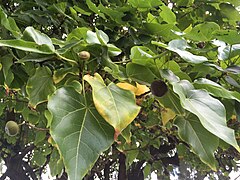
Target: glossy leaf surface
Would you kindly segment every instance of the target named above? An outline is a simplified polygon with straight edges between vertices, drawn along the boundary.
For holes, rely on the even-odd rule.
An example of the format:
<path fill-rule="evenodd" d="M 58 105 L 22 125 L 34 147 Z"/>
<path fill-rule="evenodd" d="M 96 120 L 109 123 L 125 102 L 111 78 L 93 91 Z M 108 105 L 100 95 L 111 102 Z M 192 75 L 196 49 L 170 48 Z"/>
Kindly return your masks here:
<path fill-rule="evenodd" d="M 77 180 L 82 179 L 87 172 L 91 169 L 94 163 L 102 152 L 108 148 L 113 142 L 113 137 L 114 131 L 112 127 L 106 123 L 102 117 L 99 114 L 89 99 L 84 99 L 83 95 L 81 95 L 72 88 L 62 88 L 57 90 L 54 94 L 49 100 L 48 104 L 48 108 L 53 116 L 50 132 L 54 140 L 57 144 L 60 152 L 63 158 L 65 166 L 69 176 L 69 180 Z"/>
<path fill-rule="evenodd" d="M 119 88 L 118 86 L 113 83 L 110 83 L 107 87 L 105 84 L 102 78 L 99 74 L 96 73 L 93 77 L 89 75 L 85 75 L 84 78 L 92 87 L 93 91 L 92 93 L 95 106 L 98 111 L 105 120 L 114 127 L 116 136 L 131 123 L 138 114 L 141 108 L 137 106 L 135 100 L 134 94 L 130 91 Z"/>
<path fill-rule="evenodd" d="M 191 114 L 191 115 L 186 118 L 179 116 L 178 116 L 174 122 L 178 129 L 179 136 L 186 142 L 190 144 L 194 152 L 195 153 L 199 156 L 202 161 L 207 164 L 214 170 L 216 170 L 216 161 L 214 157 L 214 152 L 215 152 L 217 148 L 219 143 L 218 138 L 206 130 L 202 125 L 197 117 Z"/>
<path fill-rule="evenodd" d="M 183 107 L 184 108 L 189 111 L 196 115 L 200 120 L 202 125 L 209 131 L 213 134 L 220 138 L 234 147 L 239 151 L 240 151 L 240 149 L 236 141 L 235 137 L 234 130 L 227 127 L 226 120 L 226 112 L 225 108 L 222 103 L 218 100 L 210 96 L 206 91 L 202 90 L 195 90 L 192 84 L 186 80 L 182 80 L 182 81 L 172 83 L 174 92 L 178 94 L 180 98 L 181 103 Z"/>
<path fill-rule="evenodd" d="M 240 102 L 240 93 L 235 91 L 230 91 L 226 89 L 220 85 L 210 80 L 203 78 L 201 78 L 194 81 L 194 86 L 199 89 L 205 89 L 211 94 L 215 96 L 224 98 L 229 99 L 234 99 Z"/>

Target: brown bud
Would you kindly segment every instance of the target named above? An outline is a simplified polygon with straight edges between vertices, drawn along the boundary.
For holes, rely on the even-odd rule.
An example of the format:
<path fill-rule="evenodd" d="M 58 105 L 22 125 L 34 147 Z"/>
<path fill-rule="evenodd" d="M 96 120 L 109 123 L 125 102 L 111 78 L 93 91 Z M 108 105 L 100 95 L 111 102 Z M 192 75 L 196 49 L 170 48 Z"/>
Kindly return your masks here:
<path fill-rule="evenodd" d="M 163 97 L 161 96 L 165 95 L 168 90 L 168 88 L 165 82 L 161 80 L 156 80 L 157 81 L 153 81 L 151 84 L 151 90 L 152 94 L 158 97 Z"/>

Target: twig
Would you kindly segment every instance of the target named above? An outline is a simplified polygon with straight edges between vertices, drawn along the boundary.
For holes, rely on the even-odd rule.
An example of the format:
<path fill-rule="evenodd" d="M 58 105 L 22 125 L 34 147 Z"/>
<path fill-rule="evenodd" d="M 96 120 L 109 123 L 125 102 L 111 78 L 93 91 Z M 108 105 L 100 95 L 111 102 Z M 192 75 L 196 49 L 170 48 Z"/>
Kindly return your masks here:
<path fill-rule="evenodd" d="M 33 125 L 29 123 L 24 123 L 29 126 L 30 126 L 30 127 L 35 129 L 39 131 L 49 131 L 49 129 L 47 128 L 40 128 Z"/>

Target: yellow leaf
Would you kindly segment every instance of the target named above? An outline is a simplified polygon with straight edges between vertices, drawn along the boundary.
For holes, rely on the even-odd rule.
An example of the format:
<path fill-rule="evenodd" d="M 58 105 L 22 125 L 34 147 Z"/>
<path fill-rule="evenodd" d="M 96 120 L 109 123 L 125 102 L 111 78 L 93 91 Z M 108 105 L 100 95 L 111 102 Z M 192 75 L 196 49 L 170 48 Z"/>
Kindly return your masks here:
<path fill-rule="evenodd" d="M 137 92 L 136 90 L 135 95 L 137 95 L 138 96 L 143 94 L 151 90 L 145 85 L 143 85 L 136 83 L 137 85 Z"/>
<path fill-rule="evenodd" d="M 126 90 L 130 90 L 131 91 L 135 94 L 135 93 L 137 90 L 138 89 L 134 86 L 128 83 L 117 83 L 116 85 L 121 88 Z"/>
<path fill-rule="evenodd" d="M 132 91 L 136 96 L 138 96 L 147 92 L 151 90 L 145 85 L 143 85 L 136 83 L 136 87 L 128 83 L 117 83 L 116 85 L 121 88 L 123 89 Z"/>
<path fill-rule="evenodd" d="M 173 111 L 169 108 L 164 108 L 161 112 L 162 121 L 164 126 L 172 119 L 176 116 L 175 112 Z"/>

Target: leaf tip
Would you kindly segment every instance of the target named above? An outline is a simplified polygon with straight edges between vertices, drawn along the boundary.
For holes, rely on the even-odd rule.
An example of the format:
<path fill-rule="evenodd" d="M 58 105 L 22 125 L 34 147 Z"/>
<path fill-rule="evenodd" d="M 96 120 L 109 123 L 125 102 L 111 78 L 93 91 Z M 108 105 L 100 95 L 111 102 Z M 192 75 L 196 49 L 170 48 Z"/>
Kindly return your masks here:
<path fill-rule="evenodd" d="M 115 130 L 114 137 L 114 141 L 118 142 L 117 141 L 118 137 L 121 133 L 120 130 L 116 129 Z"/>

